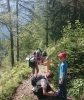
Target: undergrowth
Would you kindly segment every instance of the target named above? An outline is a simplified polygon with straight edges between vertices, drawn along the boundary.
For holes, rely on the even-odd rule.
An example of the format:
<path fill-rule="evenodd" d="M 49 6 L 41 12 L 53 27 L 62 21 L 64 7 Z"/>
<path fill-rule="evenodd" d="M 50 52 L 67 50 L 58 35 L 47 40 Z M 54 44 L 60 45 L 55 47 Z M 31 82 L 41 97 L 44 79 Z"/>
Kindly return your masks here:
<path fill-rule="evenodd" d="M 15 92 L 15 91 L 24 78 L 27 78 L 31 71 L 30 70 L 29 68 L 28 70 L 28 65 L 27 67 L 25 63 L 20 63 L 22 64 L 19 64 L 15 66 L 10 70 L 7 71 L 0 75 L 0 100 L 11 100 L 13 95 Z"/>

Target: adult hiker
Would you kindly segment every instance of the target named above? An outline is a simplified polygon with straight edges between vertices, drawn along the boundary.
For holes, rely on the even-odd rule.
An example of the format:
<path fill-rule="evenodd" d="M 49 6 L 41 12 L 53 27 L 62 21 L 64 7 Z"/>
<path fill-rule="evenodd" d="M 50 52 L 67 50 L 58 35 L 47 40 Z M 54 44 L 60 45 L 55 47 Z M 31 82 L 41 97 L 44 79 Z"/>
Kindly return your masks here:
<path fill-rule="evenodd" d="M 32 90 L 34 93 L 37 96 L 38 100 L 57 100 L 57 92 L 52 89 L 49 83 L 51 83 L 52 80 L 54 76 L 54 74 L 50 71 L 46 74 L 46 76 L 43 76 L 39 78 L 39 76 L 37 78 L 35 76 L 34 79 L 35 79 L 35 81 L 32 79 L 33 80 L 32 82 L 34 82 L 35 85 L 33 85 L 33 89 Z M 36 81 L 36 84 L 35 84 L 35 81 Z M 36 80 L 37 80 L 37 81 Z"/>
<path fill-rule="evenodd" d="M 43 66 L 44 60 L 44 58 L 42 54 L 41 53 L 40 60 L 40 61 Z"/>
<path fill-rule="evenodd" d="M 44 50 L 42 53 L 43 58 L 44 56 L 44 60 L 45 60 L 47 56 L 48 56 L 46 51 Z"/>
<path fill-rule="evenodd" d="M 35 68 L 36 70 L 36 76 L 38 74 L 39 70 L 37 62 L 37 58 L 36 53 L 35 51 L 34 53 L 29 59 L 29 67 L 33 68 L 32 69 L 32 71 L 33 77 L 35 74 Z"/>
<path fill-rule="evenodd" d="M 61 63 L 59 67 L 60 71 L 59 69 L 59 88 L 58 90 L 59 100 L 63 99 L 61 100 L 67 100 L 67 93 L 66 89 L 67 77 L 67 65 L 66 58 L 66 54 L 67 53 L 63 52 L 58 55 L 59 59 L 61 62 Z"/>
<path fill-rule="evenodd" d="M 46 66 L 46 71 L 47 73 L 50 69 L 50 66 L 52 62 L 52 59 L 51 61 L 49 57 L 46 57 L 46 61 L 44 62 L 44 66 Z"/>
<path fill-rule="evenodd" d="M 41 50 L 42 49 L 38 48 L 37 49 L 36 53 L 37 59 L 38 64 L 40 64 L 40 62 Z"/>

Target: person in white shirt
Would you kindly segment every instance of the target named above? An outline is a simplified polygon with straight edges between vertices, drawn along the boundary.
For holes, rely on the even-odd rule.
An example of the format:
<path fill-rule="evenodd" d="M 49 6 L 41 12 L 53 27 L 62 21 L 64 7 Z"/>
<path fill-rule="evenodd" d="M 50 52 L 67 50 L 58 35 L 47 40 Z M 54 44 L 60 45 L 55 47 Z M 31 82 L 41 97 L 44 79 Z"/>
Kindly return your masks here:
<path fill-rule="evenodd" d="M 53 79 L 54 75 L 50 70 L 46 75 L 44 79 L 40 79 L 39 82 L 38 80 L 35 87 L 32 88 L 34 89 L 32 89 L 35 95 L 37 95 L 38 99 L 41 100 L 57 100 L 57 97 L 58 93 L 52 89 L 50 85 L 48 84 L 51 83 L 52 79 Z"/>

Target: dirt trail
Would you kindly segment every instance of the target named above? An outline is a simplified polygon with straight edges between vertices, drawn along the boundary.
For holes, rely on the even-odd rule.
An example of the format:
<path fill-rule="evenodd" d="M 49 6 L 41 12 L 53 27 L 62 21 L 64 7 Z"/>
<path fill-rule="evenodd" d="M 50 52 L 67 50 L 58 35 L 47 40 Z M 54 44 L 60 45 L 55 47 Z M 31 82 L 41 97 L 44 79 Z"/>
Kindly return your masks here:
<path fill-rule="evenodd" d="M 32 99 L 29 100 L 32 100 L 33 97 L 33 100 L 37 100 L 36 96 L 34 96 L 31 90 L 32 88 L 31 83 L 30 85 L 31 79 L 31 74 L 27 79 L 23 80 L 22 84 L 20 84 L 20 85 L 16 91 L 16 93 L 14 95 L 12 100 L 24 100 L 22 99 L 27 97 L 28 99 L 28 97 Z M 39 74 L 44 74 L 45 72 L 45 67 L 42 65 L 39 66 L 40 71 L 39 69 Z"/>

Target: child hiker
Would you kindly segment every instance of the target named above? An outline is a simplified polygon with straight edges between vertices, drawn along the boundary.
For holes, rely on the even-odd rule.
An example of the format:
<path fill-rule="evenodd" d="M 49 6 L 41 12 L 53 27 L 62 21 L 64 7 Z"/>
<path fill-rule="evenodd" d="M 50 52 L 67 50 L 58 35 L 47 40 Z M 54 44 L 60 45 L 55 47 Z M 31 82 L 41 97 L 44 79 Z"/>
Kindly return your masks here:
<path fill-rule="evenodd" d="M 49 59 L 49 57 L 46 57 L 46 61 L 44 62 L 44 66 L 46 66 L 46 72 L 49 72 L 51 63 L 52 63 L 52 60 Z"/>
<path fill-rule="evenodd" d="M 67 77 L 67 65 L 66 58 L 66 54 L 67 53 L 63 52 L 58 55 L 58 56 L 61 63 L 59 67 L 60 71 L 59 69 L 59 87 L 58 92 L 59 100 L 64 99 L 62 100 L 67 100 L 67 93 L 66 89 Z"/>

